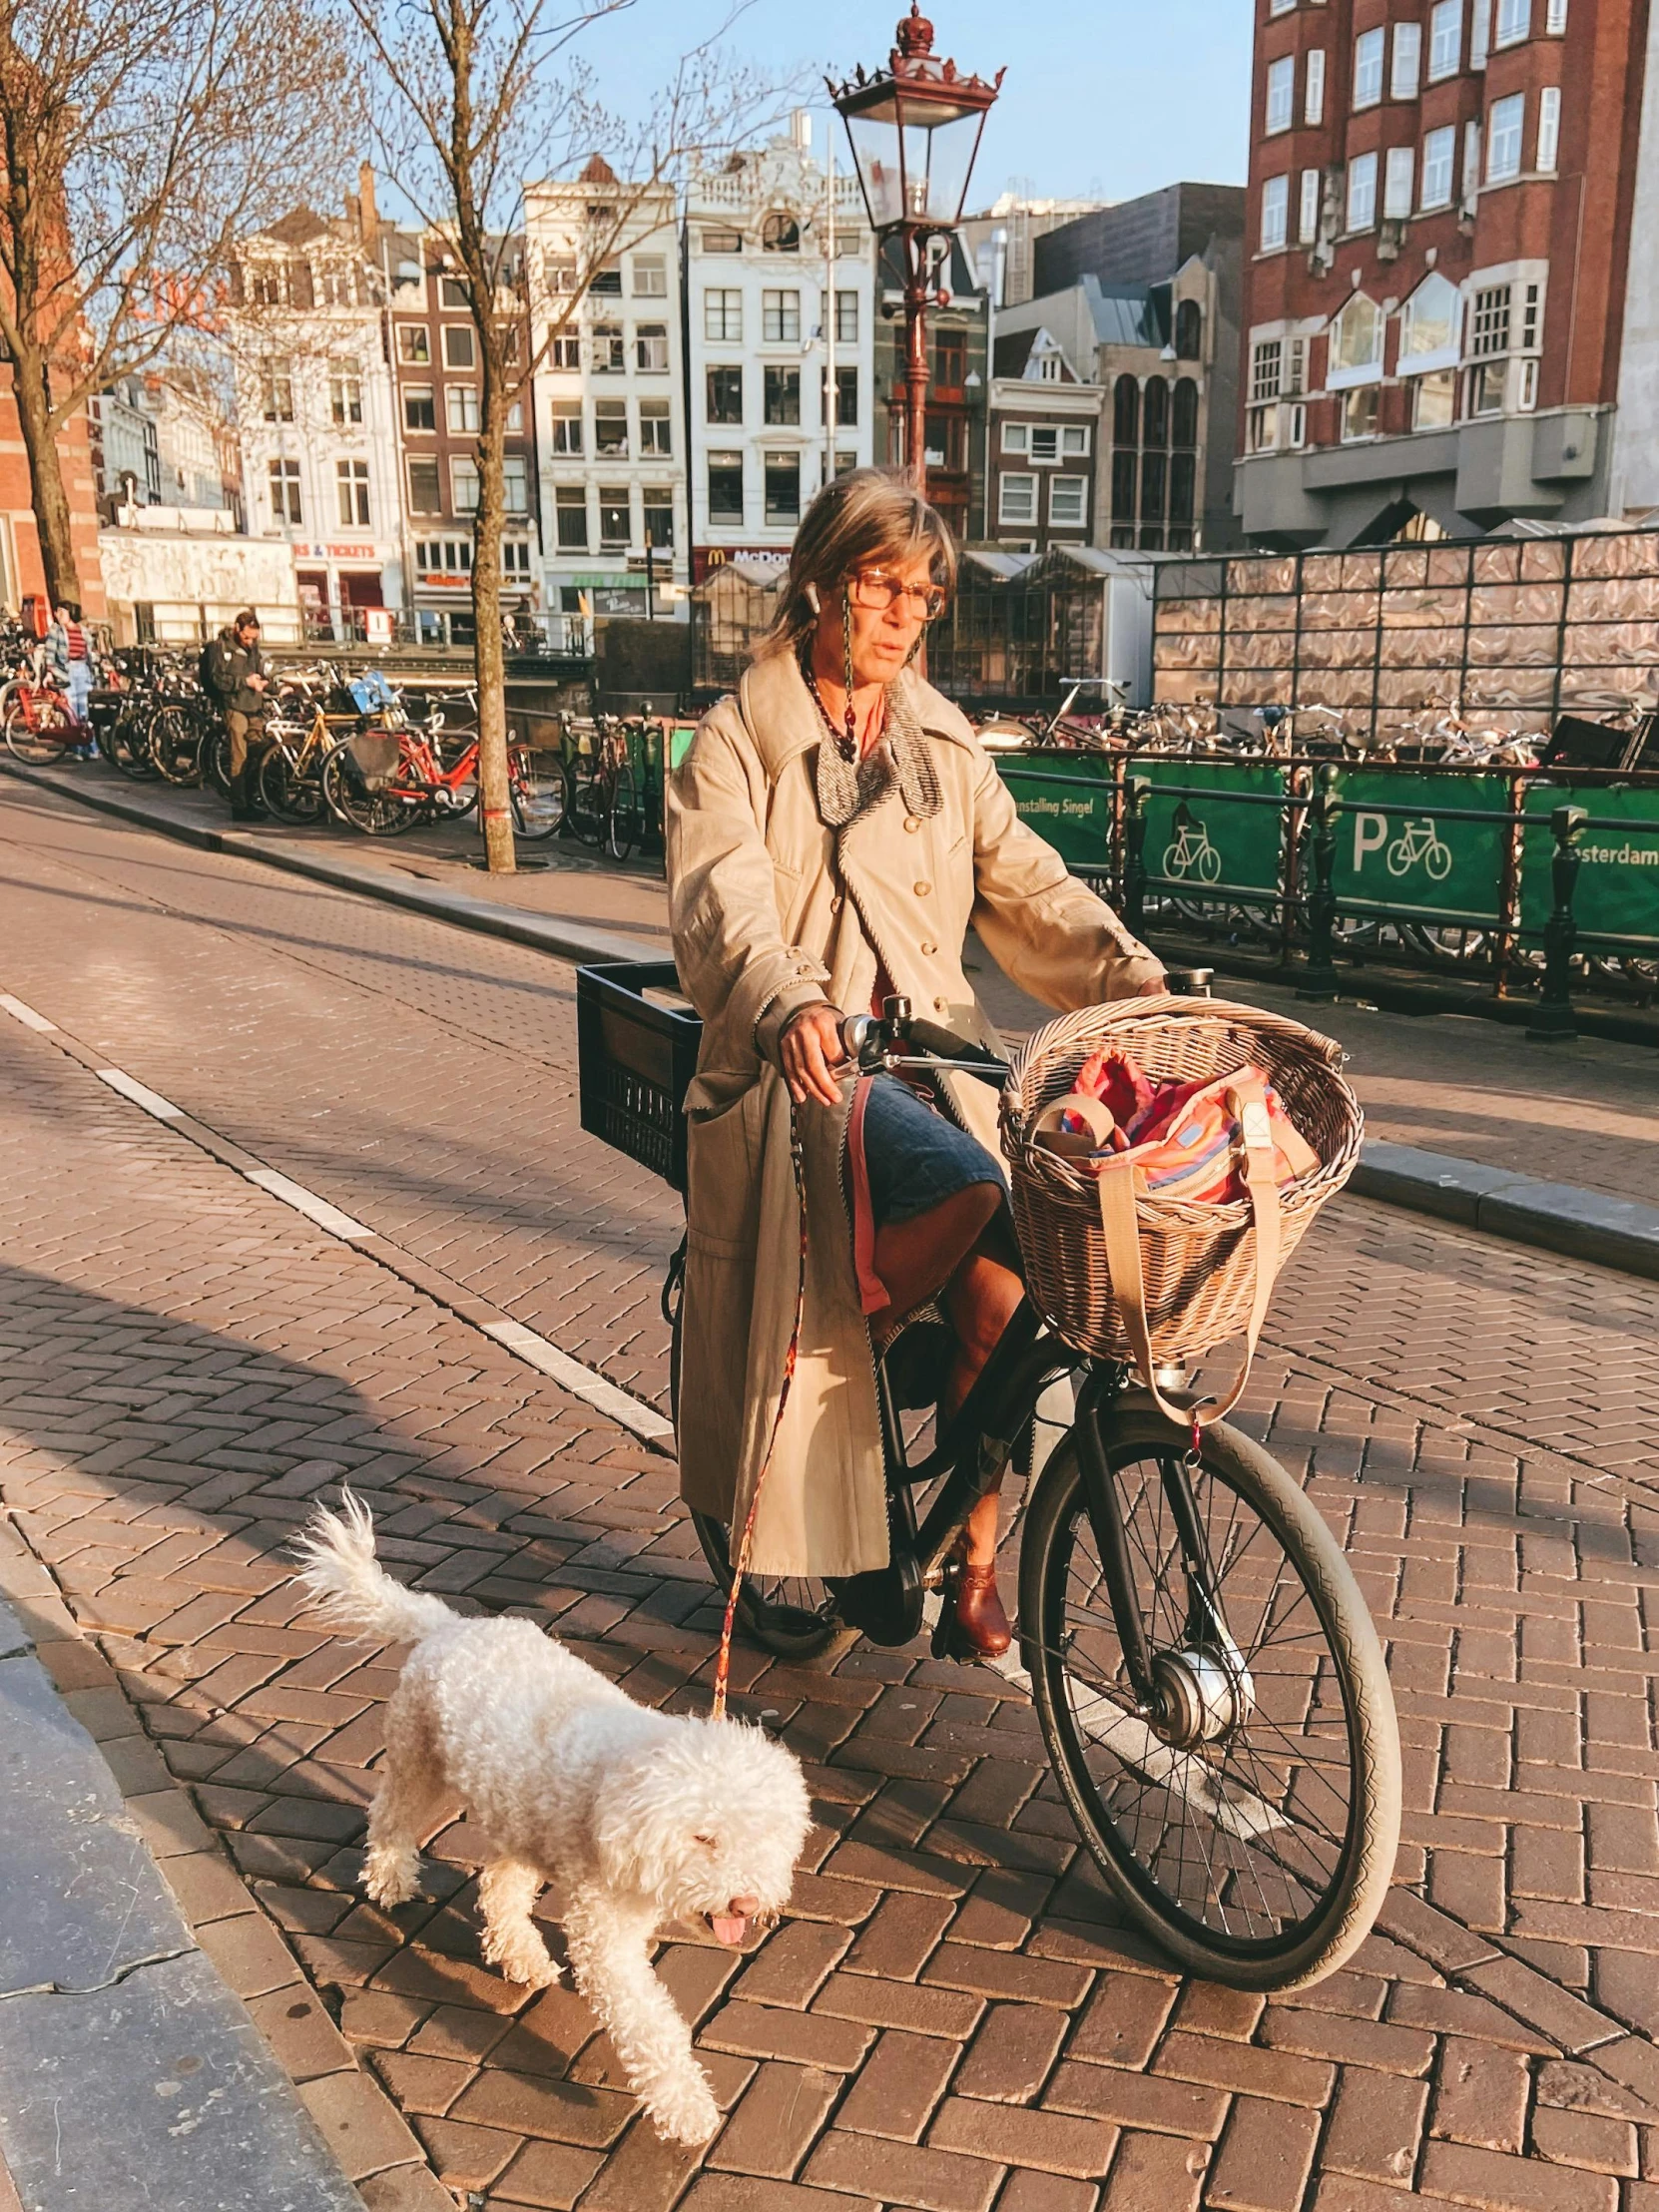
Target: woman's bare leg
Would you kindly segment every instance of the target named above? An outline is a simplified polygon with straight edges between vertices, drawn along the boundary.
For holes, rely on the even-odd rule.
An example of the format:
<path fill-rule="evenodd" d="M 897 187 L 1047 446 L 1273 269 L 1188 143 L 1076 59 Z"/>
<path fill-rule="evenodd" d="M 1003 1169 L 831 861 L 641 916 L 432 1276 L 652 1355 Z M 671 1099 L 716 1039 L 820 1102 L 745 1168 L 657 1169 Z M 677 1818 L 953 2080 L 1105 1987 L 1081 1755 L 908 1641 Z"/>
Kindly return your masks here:
<path fill-rule="evenodd" d="M 977 1248 L 968 1254 L 944 1289 L 944 1306 L 960 1347 L 941 1397 L 941 1410 L 947 1415 L 955 1412 L 978 1377 L 1025 1295 L 1021 1277 L 991 1254 Z M 985 1566 L 995 1562 L 998 1523 L 998 1489 L 993 1489 L 976 1503 L 966 1523 L 968 1565 Z"/>

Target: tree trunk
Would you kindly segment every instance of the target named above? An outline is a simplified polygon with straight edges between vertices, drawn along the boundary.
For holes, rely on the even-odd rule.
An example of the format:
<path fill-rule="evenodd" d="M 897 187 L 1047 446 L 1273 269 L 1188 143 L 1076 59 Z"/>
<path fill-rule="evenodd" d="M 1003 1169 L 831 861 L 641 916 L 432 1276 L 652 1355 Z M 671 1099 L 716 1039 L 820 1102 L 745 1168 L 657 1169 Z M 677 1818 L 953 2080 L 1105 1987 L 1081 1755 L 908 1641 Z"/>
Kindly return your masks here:
<path fill-rule="evenodd" d="M 52 419 L 45 360 L 32 346 L 24 346 L 12 363 L 13 391 L 31 477 L 31 495 L 47 594 L 54 609 L 63 604 L 80 605 L 81 593 L 71 528 L 71 511 Z"/>
<path fill-rule="evenodd" d="M 513 872 L 516 867 L 514 831 L 510 803 L 505 686 L 505 659 L 501 612 L 502 541 L 504 509 L 504 409 L 486 353 L 483 378 L 483 427 L 479 441 L 479 505 L 476 519 L 472 577 L 479 726 L 479 794 L 489 872 Z"/>

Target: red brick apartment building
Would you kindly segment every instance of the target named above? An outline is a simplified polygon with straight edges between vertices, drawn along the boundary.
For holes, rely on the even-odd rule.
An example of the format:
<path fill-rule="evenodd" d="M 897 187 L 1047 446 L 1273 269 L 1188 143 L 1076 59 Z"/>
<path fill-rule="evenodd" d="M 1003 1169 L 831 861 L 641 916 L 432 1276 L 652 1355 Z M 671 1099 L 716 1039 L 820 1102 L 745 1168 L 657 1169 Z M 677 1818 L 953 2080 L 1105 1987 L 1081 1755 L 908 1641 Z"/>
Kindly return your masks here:
<path fill-rule="evenodd" d="M 1487 530 L 1522 516 L 1572 522 L 1659 509 L 1659 67 L 1650 66 L 1649 0 L 1257 0 L 1237 508 L 1248 541 L 1290 547 Z"/>

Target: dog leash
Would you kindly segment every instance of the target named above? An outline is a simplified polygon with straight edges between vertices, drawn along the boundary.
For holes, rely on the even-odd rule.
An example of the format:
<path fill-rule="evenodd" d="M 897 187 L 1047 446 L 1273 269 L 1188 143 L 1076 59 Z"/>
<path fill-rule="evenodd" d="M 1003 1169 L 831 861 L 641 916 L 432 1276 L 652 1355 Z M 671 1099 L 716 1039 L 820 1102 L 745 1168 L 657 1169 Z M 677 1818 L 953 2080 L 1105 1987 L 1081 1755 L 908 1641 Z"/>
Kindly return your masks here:
<path fill-rule="evenodd" d="M 735 1620 L 740 1591 L 748 1567 L 761 1492 L 773 1460 L 797 1366 L 804 1323 L 808 1245 L 808 1211 L 803 1149 L 797 1108 L 792 1100 L 790 1144 L 791 1159 L 798 1199 L 800 1224 L 797 1301 L 794 1323 L 785 1359 L 781 1390 L 766 1453 L 752 1493 L 734 1565 L 732 1585 L 727 1600 L 715 1673 L 711 1718 L 721 1720 L 726 1713 Z"/>

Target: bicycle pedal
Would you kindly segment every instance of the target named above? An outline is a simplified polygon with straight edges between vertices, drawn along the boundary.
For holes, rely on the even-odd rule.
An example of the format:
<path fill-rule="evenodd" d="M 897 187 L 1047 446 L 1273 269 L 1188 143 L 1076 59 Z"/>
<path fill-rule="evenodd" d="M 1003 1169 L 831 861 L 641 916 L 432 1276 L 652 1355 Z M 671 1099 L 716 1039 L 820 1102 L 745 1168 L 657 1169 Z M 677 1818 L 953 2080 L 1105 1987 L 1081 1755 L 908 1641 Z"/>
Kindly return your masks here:
<path fill-rule="evenodd" d="M 953 1556 L 941 1564 L 938 1584 L 939 1610 L 933 1625 L 930 1641 L 930 1656 L 935 1659 L 948 1659 L 955 1656 L 952 1648 L 954 1639 L 956 1604 L 960 1584 L 959 1563 Z"/>

